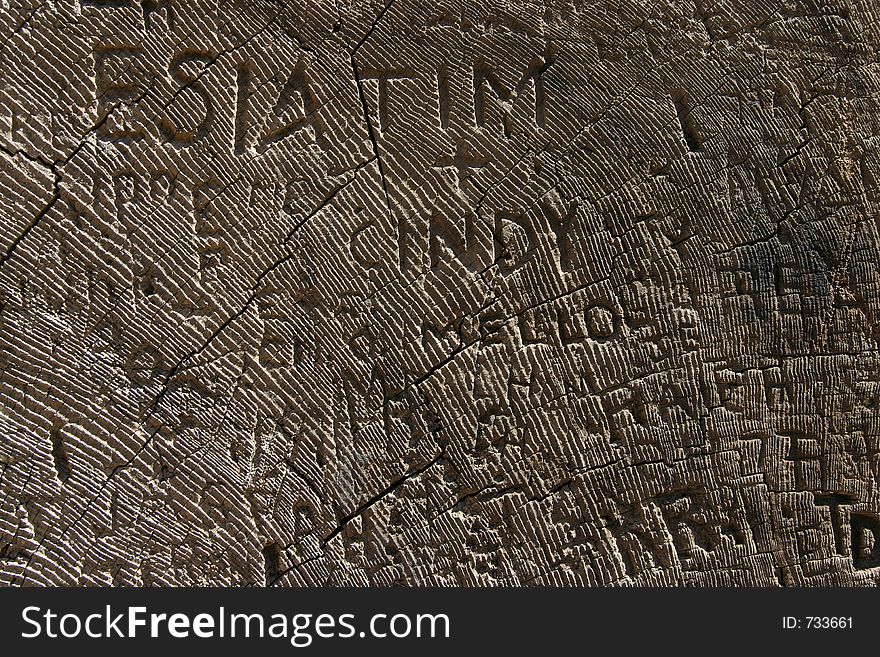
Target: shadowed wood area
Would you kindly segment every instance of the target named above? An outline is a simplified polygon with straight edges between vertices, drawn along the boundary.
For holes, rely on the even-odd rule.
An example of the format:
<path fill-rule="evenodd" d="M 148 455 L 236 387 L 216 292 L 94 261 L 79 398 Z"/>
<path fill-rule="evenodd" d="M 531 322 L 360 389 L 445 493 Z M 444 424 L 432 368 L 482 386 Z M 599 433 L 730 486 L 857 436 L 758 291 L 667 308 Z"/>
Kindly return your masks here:
<path fill-rule="evenodd" d="M 461 1 L 1 0 L 0 5 L 0 501 L 0 585 L 868 586 L 880 581 L 880 237 L 880 10 L 874 0 Z"/>

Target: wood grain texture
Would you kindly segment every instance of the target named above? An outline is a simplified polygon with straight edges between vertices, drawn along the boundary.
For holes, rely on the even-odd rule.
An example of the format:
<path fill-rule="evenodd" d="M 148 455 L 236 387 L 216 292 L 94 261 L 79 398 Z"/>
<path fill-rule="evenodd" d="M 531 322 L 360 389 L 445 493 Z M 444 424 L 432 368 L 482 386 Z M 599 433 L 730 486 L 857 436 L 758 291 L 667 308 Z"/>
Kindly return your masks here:
<path fill-rule="evenodd" d="M 880 290 L 877 181 L 880 174 L 880 10 L 874 0 L 461 1 L 3 0 L 0 4 L 0 500 L 0 582 L 4 585 L 657 585 L 866 586 L 880 580 Z"/>

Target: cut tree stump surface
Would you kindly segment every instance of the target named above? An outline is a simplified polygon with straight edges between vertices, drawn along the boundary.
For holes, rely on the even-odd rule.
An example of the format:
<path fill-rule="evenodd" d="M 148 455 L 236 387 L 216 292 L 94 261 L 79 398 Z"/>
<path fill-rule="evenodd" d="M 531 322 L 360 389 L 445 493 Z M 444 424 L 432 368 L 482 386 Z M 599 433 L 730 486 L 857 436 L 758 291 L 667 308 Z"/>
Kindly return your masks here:
<path fill-rule="evenodd" d="M 880 9 L 874 0 L 757 0 L 374 2 L 195 0 L 3 0 L 0 4 L 0 541 L 0 585 L 539 585 L 865 586 L 880 580 L 880 238 Z"/>

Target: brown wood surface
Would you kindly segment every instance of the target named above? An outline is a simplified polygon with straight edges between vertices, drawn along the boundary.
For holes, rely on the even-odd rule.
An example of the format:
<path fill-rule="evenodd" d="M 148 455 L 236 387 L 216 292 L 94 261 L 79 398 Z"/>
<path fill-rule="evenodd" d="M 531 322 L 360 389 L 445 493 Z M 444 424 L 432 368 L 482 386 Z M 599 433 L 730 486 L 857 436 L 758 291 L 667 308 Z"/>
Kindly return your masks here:
<path fill-rule="evenodd" d="M 877 180 L 880 173 L 880 10 L 875 0 L 471 1 L 1 0 L 0 19 L 0 582 L 4 585 L 739 585 L 786 586 L 871 585 L 880 579 L 880 357 L 880 289 Z"/>

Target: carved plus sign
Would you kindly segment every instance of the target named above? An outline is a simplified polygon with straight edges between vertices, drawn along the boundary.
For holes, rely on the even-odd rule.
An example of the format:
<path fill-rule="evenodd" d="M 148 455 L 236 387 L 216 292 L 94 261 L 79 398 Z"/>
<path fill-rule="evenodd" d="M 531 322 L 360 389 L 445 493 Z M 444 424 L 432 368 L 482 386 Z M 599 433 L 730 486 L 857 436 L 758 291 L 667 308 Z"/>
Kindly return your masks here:
<path fill-rule="evenodd" d="M 489 162 L 489 158 L 483 158 L 475 155 L 469 151 L 468 145 L 464 142 L 459 142 L 456 148 L 455 154 L 451 157 L 445 155 L 438 158 L 433 166 L 437 168 L 455 168 L 457 173 L 457 180 L 459 189 L 462 189 L 465 182 L 470 175 L 469 171 L 472 169 L 481 169 Z"/>

